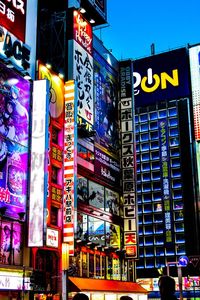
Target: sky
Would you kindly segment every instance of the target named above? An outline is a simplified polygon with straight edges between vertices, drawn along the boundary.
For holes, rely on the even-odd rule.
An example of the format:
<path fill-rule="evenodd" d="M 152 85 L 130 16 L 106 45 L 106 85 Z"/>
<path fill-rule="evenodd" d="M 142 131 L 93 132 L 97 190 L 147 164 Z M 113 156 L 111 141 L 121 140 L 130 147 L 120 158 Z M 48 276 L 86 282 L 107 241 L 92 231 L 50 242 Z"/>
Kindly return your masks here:
<path fill-rule="evenodd" d="M 126 59 L 130 58 L 135 59 L 151 55 L 151 46 L 154 42 L 155 48 L 155 53 L 159 53 L 186 46 L 188 44 L 195 44 L 200 43 L 200 0 L 169 0 L 165 1 L 159 0 L 107 0 L 107 20 L 108 24 L 99 29 L 97 29 L 93 32 L 102 40 L 104 45 L 107 49 L 111 50 L 113 55 L 118 59 Z"/>

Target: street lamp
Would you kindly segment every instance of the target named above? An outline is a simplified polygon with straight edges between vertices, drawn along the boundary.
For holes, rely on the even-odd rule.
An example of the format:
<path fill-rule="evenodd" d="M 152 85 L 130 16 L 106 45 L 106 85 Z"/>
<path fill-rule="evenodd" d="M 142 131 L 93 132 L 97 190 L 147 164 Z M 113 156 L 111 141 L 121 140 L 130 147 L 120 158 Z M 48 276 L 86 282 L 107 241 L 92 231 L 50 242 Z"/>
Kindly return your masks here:
<path fill-rule="evenodd" d="M 68 300 L 68 293 L 67 289 L 68 277 L 69 257 L 69 244 L 65 243 L 62 243 L 62 300 Z"/>

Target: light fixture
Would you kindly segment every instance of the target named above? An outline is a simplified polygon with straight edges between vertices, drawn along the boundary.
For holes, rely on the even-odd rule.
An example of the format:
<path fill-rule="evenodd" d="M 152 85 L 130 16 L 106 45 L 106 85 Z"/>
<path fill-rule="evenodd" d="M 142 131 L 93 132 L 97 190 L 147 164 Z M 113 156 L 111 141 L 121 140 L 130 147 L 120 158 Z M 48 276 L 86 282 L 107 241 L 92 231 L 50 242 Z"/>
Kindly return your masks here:
<path fill-rule="evenodd" d="M 60 79 L 64 79 L 64 74 L 63 73 L 59 73 L 58 75 Z"/>
<path fill-rule="evenodd" d="M 90 22 L 92 24 L 96 23 L 95 22 L 95 20 L 94 19 L 90 19 L 89 23 Z"/>
<path fill-rule="evenodd" d="M 48 63 L 46 63 L 46 67 L 49 69 L 53 68 L 52 67 L 52 65 Z"/>
<path fill-rule="evenodd" d="M 5 61 L 7 68 L 11 68 L 9 69 L 14 68 L 14 66 L 9 59 L 6 63 Z"/>
<path fill-rule="evenodd" d="M 86 13 L 86 10 L 82 7 L 81 6 L 79 10 L 80 12 L 81 13 L 83 14 Z"/>
<path fill-rule="evenodd" d="M 24 79 L 29 80 L 31 79 L 31 77 L 29 73 L 27 71 L 24 75 Z"/>

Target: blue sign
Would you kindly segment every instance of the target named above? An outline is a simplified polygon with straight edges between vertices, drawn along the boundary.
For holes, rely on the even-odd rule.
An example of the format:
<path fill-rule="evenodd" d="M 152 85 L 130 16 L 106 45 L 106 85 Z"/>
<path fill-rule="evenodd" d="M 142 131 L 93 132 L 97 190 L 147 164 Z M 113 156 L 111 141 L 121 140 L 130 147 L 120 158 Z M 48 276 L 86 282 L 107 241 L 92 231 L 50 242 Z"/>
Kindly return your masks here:
<path fill-rule="evenodd" d="M 186 256 L 181 256 L 179 259 L 178 264 L 179 266 L 186 267 L 187 266 L 189 262 L 189 258 Z"/>

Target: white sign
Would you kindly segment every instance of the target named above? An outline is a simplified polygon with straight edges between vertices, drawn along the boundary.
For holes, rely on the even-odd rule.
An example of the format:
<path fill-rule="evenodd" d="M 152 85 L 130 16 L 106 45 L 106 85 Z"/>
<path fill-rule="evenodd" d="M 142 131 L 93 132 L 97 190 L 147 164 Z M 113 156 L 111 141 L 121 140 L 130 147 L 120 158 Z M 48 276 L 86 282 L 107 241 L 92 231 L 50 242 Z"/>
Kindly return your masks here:
<path fill-rule="evenodd" d="M 50 247 L 58 248 L 58 231 L 50 228 L 47 228 L 46 239 L 46 245 Z"/>

